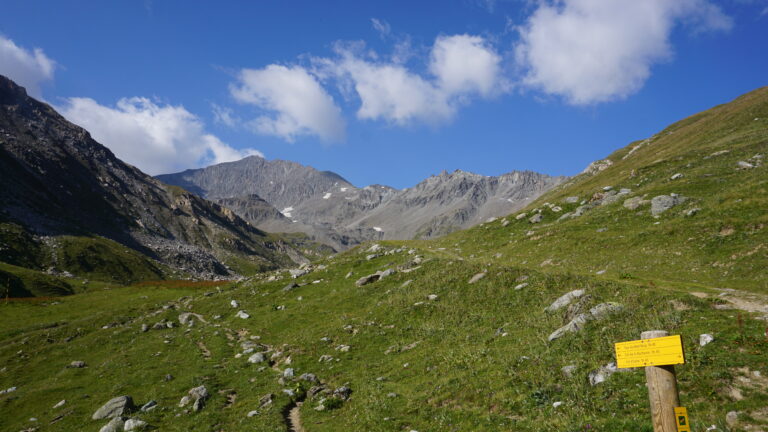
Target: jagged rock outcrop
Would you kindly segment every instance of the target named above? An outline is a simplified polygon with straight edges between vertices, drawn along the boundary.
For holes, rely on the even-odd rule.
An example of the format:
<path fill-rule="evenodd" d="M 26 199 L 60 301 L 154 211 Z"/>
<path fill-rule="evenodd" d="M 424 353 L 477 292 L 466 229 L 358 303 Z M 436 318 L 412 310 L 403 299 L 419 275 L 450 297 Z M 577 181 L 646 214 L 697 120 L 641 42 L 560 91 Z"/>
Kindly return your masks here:
<path fill-rule="evenodd" d="M 166 185 L 118 159 L 109 149 L 94 140 L 87 131 L 69 122 L 48 105 L 27 96 L 26 91 L 7 78 L 0 76 L 0 208 L 0 222 L 14 222 L 35 235 L 46 237 L 69 235 L 86 238 L 96 236 L 112 240 L 138 252 L 153 260 L 196 276 L 213 277 L 230 277 L 234 272 L 226 265 L 231 257 L 251 261 L 254 267 L 270 268 L 291 263 L 299 255 L 289 244 L 254 227 L 231 211 L 177 187 Z M 35 263 L 20 263 L 28 267 Z"/>

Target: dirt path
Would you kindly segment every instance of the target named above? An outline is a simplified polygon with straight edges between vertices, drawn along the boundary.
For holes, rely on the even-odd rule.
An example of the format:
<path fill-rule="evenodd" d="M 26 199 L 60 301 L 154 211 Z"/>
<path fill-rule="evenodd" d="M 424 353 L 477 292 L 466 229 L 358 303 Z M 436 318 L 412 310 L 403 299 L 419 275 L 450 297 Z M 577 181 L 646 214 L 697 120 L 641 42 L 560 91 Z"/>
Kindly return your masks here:
<path fill-rule="evenodd" d="M 750 292 L 727 289 L 717 289 L 722 293 L 718 296 L 728 301 L 733 308 L 739 309 L 747 312 L 763 314 L 761 319 L 768 320 L 768 296 Z"/>
<path fill-rule="evenodd" d="M 288 418 L 287 419 L 289 423 L 290 431 L 295 432 L 306 432 L 302 425 L 301 421 L 300 412 L 301 402 L 298 402 L 294 407 L 289 410 Z"/>

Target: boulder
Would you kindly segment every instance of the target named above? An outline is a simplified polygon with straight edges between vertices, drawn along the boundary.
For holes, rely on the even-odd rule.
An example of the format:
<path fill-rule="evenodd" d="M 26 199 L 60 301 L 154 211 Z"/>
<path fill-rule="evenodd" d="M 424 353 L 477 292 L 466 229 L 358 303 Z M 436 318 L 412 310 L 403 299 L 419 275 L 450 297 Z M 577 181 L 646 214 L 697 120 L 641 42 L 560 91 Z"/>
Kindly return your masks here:
<path fill-rule="evenodd" d="M 132 418 L 127 420 L 124 425 L 124 431 L 128 431 L 141 430 L 145 429 L 148 425 L 147 423 L 141 420 Z"/>
<path fill-rule="evenodd" d="M 375 273 L 359 278 L 355 283 L 355 285 L 359 287 L 375 282 L 379 280 L 381 276 L 379 273 Z"/>
<path fill-rule="evenodd" d="M 699 342 L 700 346 L 704 346 L 714 341 L 714 338 L 712 334 L 701 334 L 699 338 Z"/>
<path fill-rule="evenodd" d="M 651 203 L 651 211 L 652 215 L 656 216 L 670 209 L 675 206 L 685 202 L 688 198 L 675 194 L 668 195 L 660 195 L 652 198 Z"/>
<path fill-rule="evenodd" d="M 543 217 L 541 213 L 538 213 L 529 218 L 529 222 L 533 224 L 541 222 L 543 219 Z"/>
<path fill-rule="evenodd" d="M 548 340 L 550 342 L 559 338 L 570 332 L 577 332 L 583 329 L 588 322 L 594 320 L 600 320 L 613 313 L 623 310 L 623 305 L 616 303 L 609 302 L 600 304 L 592 308 L 588 312 L 578 314 L 569 322 L 549 335 Z"/>
<path fill-rule="evenodd" d="M 118 417 L 129 414 L 135 410 L 135 406 L 131 396 L 120 396 L 112 399 L 107 402 L 92 415 L 92 419 L 97 420 L 101 419 Z"/>
<path fill-rule="evenodd" d="M 114 417 L 111 421 L 101 428 L 100 428 L 99 432 L 116 432 L 123 431 L 125 423 L 122 417 Z"/>
<path fill-rule="evenodd" d="M 549 306 L 544 310 L 547 312 L 553 312 L 558 310 L 571 304 L 575 300 L 579 298 L 584 295 L 585 291 L 581 289 L 577 289 L 569 292 L 563 295 L 556 300 Z"/>

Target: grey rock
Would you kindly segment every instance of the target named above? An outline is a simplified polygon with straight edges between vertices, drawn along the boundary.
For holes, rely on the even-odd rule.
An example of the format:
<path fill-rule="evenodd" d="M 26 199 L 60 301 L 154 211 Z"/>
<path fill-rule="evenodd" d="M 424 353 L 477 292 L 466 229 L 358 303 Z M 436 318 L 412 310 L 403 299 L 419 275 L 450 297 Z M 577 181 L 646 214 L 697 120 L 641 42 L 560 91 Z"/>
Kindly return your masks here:
<path fill-rule="evenodd" d="M 305 275 L 309 273 L 309 269 L 290 269 L 289 272 L 292 278 L 297 278 Z"/>
<path fill-rule="evenodd" d="M 728 426 L 733 427 L 737 425 L 738 423 L 738 418 L 740 413 L 736 411 L 729 411 L 726 415 L 726 422 Z"/>
<path fill-rule="evenodd" d="M 131 418 L 126 421 L 124 425 L 124 431 L 127 431 L 142 430 L 148 427 L 148 423 L 138 419 Z"/>
<path fill-rule="evenodd" d="M 242 310 L 241 310 L 237 312 L 235 316 L 242 319 L 246 319 L 250 318 L 250 315 L 246 312 Z"/>
<path fill-rule="evenodd" d="M 99 432 L 120 432 L 124 430 L 125 422 L 122 417 L 114 417 L 111 421 L 101 428 L 100 428 Z"/>
<path fill-rule="evenodd" d="M 699 338 L 699 343 L 702 347 L 714 341 L 714 336 L 711 334 L 701 334 Z"/>
<path fill-rule="evenodd" d="M 61 400 L 52 407 L 53 409 L 57 409 L 60 408 L 65 405 L 67 401 L 65 400 Z"/>
<path fill-rule="evenodd" d="M 469 284 L 473 284 L 484 278 L 486 276 L 486 272 L 480 272 L 482 273 L 475 274 L 468 282 Z"/>
<path fill-rule="evenodd" d="M 69 366 L 71 368 L 83 368 L 87 366 L 85 362 L 83 361 L 72 361 Z"/>
<path fill-rule="evenodd" d="M 293 378 L 294 376 L 294 369 L 292 368 L 286 368 L 283 372 L 283 377 L 286 378 Z"/>
<path fill-rule="evenodd" d="M 311 373 L 303 373 L 299 378 L 304 381 L 309 382 L 315 383 L 319 382 L 319 381 L 316 375 Z"/>
<path fill-rule="evenodd" d="M 202 322 L 206 322 L 203 317 L 204 316 L 194 313 L 188 312 L 184 312 L 179 315 L 178 319 L 181 325 L 187 325 L 196 319 Z"/>
<path fill-rule="evenodd" d="M 149 326 L 146 324 L 142 324 L 141 328 L 141 332 L 147 332 L 149 330 Z"/>
<path fill-rule="evenodd" d="M 281 290 L 287 292 L 299 287 L 300 286 L 296 283 L 292 282 L 288 284 Z"/>
<path fill-rule="evenodd" d="M 359 287 L 378 281 L 380 278 L 380 274 L 376 273 L 374 274 L 368 275 L 360 278 L 356 281 L 355 285 Z"/>
<path fill-rule="evenodd" d="M 577 196 L 568 196 L 570 197 L 566 197 L 564 201 L 566 203 L 578 203 L 579 201 L 579 197 Z"/>
<path fill-rule="evenodd" d="M 553 312 L 558 310 L 569 305 L 570 303 L 584 295 L 585 291 L 583 289 L 579 289 L 568 292 L 557 299 L 549 306 L 544 310 L 548 312 Z"/>
<path fill-rule="evenodd" d="M 518 284 L 514 288 L 514 290 L 521 290 L 529 285 L 527 282 L 526 282 Z"/>
<path fill-rule="evenodd" d="M 247 412 L 247 417 L 253 417 L 260 414 L 259 411 L 255 410 L 254 410 Z"/>
<path fill-rule="evenodd" d="M 700 209 L 702 208 L 694 208 L 690 209 L 685 212 L 685 216 L 690 217 L 694 216 L 695 215 L 702 210 Z"/>
<path fill-rule="evenodd" d="M 120 396 L 112 399 L 107 402 L 92 415 L 92 419 L 97 420 L 107 418 L 113 418 L 129 414 L 135 410 L 135 406 L 131 397 L 129 396 Z"/>
<path fill-rule="evenodd" d="M 559 328 L 549 335 L 548 341 L 552 341 L 560 338 L 568 333 L 577 332 L 583 329 L 587 323 L 593 320 L 601 320 L 613 313 L 623 310 L 623 306 L 617 303 L 608 302 L 600 304 L 590 309 L 589 312 L 579 314 L 564 326 Z"/>
<path fill-rule="evenodd" d="M 656 216 L 686 201 L 688 198 L 675 194 L 668 195 L 660 195 L 652 198 L 651 203 L 651 211 L 652 215 Z"/>
<path fill-rule="evenodd" d="M 681 173 L 676 173 L 670 177 L 670 180 L 676 180 L 682 178 L 683 178 L 684 175 Z"/>
<path fill-rule="evenodd" d="M 561 368 L 561 370 L 562 374 L 567 378 L 572 378 L 575 372 L 578 368 L 576 365 L 567 365 Z"/>
<path fill-rule="evenodd" d="M 624 207 L 630 210 L 635 210 L 642 206 L 649 204 L 651 202 L 648 200 L 646 200 L 641 197 L 635 197 L 627 199 L 626 199 L 623 204 Z"/>
<path fill-rule="evenodd" d="M 738 161 L 737 164 L 738 168 L 743 169 L 750 169 L 756 167 L 753 164 L 745 161 Z"/>
<path fill-rule="evenodd" d="M 158 403 L 154 400 L 150 400 L 150 401 L 143 405 L 140 409 L 141 412 L 148 412 L 156 408 Z"/>
<path fill-rule="evenodd" d="M 252 364 L 257 364 L 262 363 L 266 361 L 266 356 L 262 353 L 255 353 L 249 357 L 247 361 Z"/>
<path fill-rule="evenodd" d="M 352 394 L 352 390 L 347 386 L 342 386 L 337 388 L 333 391 L 333 395 L 343 400 L 347 400 L 351 395 Z"/>
<path fill-rule="evenodd" d="M 594 386 L 604 382 L 608 380 L 614 373 L 618 372 L 618 369 L 613 361 L 603 366 L 599 367 L 598 369 L 593 371 L 588 374 L 588 378 L 590 385 Z"/>
<path fill-rule="evenodd" d="M 533 224 L 541 222 L 543 219 L 543 217 L 541 213 L 538 213 L 529 218 L 529 222 Z"/>

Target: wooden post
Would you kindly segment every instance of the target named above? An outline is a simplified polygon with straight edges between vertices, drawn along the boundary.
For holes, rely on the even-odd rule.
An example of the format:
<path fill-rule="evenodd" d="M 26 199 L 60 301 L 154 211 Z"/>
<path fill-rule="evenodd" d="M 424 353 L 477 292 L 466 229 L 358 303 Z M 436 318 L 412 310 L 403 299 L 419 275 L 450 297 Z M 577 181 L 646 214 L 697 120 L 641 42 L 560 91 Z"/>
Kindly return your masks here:
<path fill-rule="evenodd" d="M 680 405 L 674 366 L 670 365 L 666 366 L 646 366 L 645 370 L 650 402 L 654 432 L 677 432 L 677 423 L 674 409 Z M 650 339 L 668 336 L 668 332 L 657 330 L 642 332 L 641 339 Z"/>

